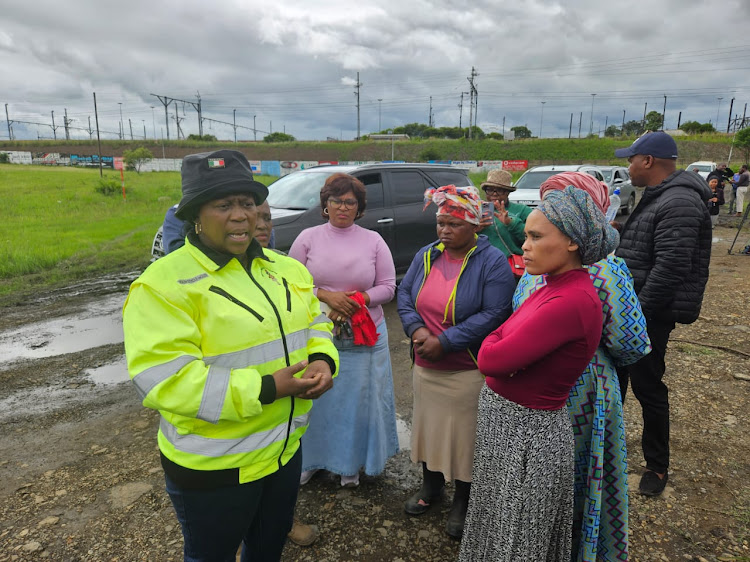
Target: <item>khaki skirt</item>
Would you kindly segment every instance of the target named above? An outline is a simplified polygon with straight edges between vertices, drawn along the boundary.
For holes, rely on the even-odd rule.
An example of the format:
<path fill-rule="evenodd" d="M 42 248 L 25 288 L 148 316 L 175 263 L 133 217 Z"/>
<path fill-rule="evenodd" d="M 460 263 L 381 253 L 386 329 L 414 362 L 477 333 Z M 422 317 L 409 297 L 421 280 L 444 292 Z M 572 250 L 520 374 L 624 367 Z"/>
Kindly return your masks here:
<path fill-rule="evenodd" d="M 415 365 L 413 369 L 413 391 L 414 401 L 411 440 L 411 459 L 415 462 L 425 462 L 429 470 L 442 472 L 447 482 L 455 479 L 467 482 L 471 481 L 476 435 L 478 399 L 486 378 L 477 370 L 461 371 L 442 371 L 425 368 Z"/>

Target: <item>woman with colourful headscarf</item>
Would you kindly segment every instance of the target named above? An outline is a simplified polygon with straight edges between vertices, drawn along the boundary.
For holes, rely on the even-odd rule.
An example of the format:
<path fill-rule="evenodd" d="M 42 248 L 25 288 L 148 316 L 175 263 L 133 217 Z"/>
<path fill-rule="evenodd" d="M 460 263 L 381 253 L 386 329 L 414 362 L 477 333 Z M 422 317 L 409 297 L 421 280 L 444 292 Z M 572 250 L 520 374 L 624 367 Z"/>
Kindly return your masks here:
<path fill-rule="evenodd" d="M 420 489 L 405 502 L 405 511 L 412 515 L 423 514 L 441 495 L 446 481 L 455 480 L 455 493 L 445 532 L 458 539 L 462 535 L 470 488 L 476 424 L 478 395 L 484 381 L 476 363 L 478 348 L 484 338 L 508 317 L 515 281 L 504 255 L 490 244 L 486 236 L 477 236 L 481 210 L 480 198 L 475 188 L 449 185 L 425 192 L 425 209 L 431 201 L 437 205 L 437 241 L 421 249 L 415 257 L 398 290 L 398 311 L 405 331 L 411 342 L 411 351 L 414 362 L 413 375 L 414 401 L 411 441 L 411 459 L 422 463 L 423 483 Z"/>
<path fill-rule="evenodd" d="M 566 403 L 573 428 L 575 443 L 573 559 L 583 562 L 628 560 L 628 499 L 626 446 L 621 397 L 616 368 L 633 363 L 650 352 L 650 344 L 641 307 L 633 287 L 632 277 L 624 261 L 612 254 L 587 267 L 600 299 L 604 318 L 600 343 L 595 354 L 571 390 Z M 541 185 L 540 195 L 543 200 L 547 193 L 571 186 L 586 191 L 600 210 L 605 214 L 609 205 L 608 186 L 588 174 L 576 172 L 566 172 L 551 177 Z M 546 285 L 547 276 L 526 274 L 521 279 L 514 295 L 513 305 L 516 310 L 535 292 Z"/>
<path fill-rule="evenodd" d="M 570 558 L 573 511 L 573 438 L 571 424 L 565 405 L 569 392 L 595 352 L 601 336 L 602 306 L 584 264 L 596 263 L 616 248 L 619 237 L 587 192 L 569 187 L 562 191 L 551 192 L 527 218 L 523 248 L 527 272 L 533 275 L 547 274 L 547 284 L 532 295 L 507 321 L 483 341 L 478 358 L 479 369 L 486 377 L 486 384 L 480 393 L 472 492 L 459 559 L 463 561 L 493 560 L 498 561 L 538 560 L 568 562 Z"/>

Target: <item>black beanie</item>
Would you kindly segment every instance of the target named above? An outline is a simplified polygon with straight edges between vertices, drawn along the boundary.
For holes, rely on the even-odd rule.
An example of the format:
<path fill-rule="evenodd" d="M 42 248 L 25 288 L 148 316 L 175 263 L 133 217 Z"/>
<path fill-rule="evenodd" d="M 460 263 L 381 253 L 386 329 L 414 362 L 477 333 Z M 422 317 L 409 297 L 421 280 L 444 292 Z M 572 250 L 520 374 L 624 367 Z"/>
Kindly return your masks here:
<path fill-rule="evenodd" d="M 182 198 L 175 213 L 180 220 L 189 220 L 192 214 L 198 210 L 204 203 L 234 194 L 252 194 L 257 205 L 264 202 L 268 194 L 268 188 L 261 183 L 253 180 L 252 170 L 246 157 L 240 151 L 223 149 L 216 151 L 189 155 L 184 157 L 181 170 L 182 182 Z"/>

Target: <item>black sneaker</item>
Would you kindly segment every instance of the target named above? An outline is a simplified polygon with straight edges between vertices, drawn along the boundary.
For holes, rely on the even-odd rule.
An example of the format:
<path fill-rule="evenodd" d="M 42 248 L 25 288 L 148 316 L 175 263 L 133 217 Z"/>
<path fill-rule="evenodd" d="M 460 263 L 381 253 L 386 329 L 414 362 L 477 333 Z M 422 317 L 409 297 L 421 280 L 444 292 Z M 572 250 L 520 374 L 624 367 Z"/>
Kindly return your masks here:
<path fill-rule="evenodd" d="M 640 482 L 639 489 L 640 494 L 647 496 L 658 496 L 663 492 L 668 480 L 668 476 L 667 472 L 662 479 L 653 471 L 648 471 L 643 474 Z"/>

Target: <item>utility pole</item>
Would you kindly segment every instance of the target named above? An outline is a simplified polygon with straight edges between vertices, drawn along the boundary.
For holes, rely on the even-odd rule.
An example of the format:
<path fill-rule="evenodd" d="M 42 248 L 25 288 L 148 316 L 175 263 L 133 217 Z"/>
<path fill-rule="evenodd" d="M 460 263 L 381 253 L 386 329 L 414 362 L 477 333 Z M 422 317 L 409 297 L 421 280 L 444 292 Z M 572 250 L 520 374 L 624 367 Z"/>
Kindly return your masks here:
<path fill-rule="evenodd" d="M 718 102 L 717 111 L 717 115 L 715 123 L 718 127 L 719 119 L 719 114 L 720 110 L 721 102 L 723 99 L 723 97 L 717 97 Z"/>
<path fill-rule="evenodd" d="M 733 106 L 733 105 L 735 98 L 733 97 L 730 102 L 729 115 L 727 129 L 727 131 L 725 132 L 729 133 L 730 129 L 731 117 Z"/>
<path fill-rule="evenodd" d="M 169 131 L 169 121 L 168 108 L 169 104 L 174 100 L 166 96 L 160 96 L 155 94 L 151 94 L 152 96 L 157 97 L 164 107 L 165 115 L 166 140 L 170 140 Z"/>
<path fill-rule="evenodd" d="M 8 111 L 8 105 L 6 102 L 5 106 L 6 120 L 8 130 L 9 140 L 13 140 L 11 129 L 11 122 L 9 118 Z"/>
<path fill-rule="evenodd" d="M 354 93 L 356 97 L 357 119 L 357 135 L 356 140 L 359 141 L 360 139 L 360 88 L 363 84 L 359 81 L 359 72 L 357 72 L 357 81 L 355 85 L 356 89 Z"/>
<path fill-rule="evenodd" d="M 458 107 L 459 107 L 460 112 L 459 113 L 459 129 L 462 129 L 462 116 L 463 100 L 463 96 L 469 92 L 461 92 L 460 102 Z"/>
<path fill-rule="evenodd" d="M 122 111 L 122 102 L 118 102 L 120 115 L 120 140 L 124 140 L 124 125 Z"/>
<path fill-rule="evenodd" d="M 664 96 L 664 101 L 662 117 L 662 130 L 665 130 L 665 126 L 666 124 L 665 120 L 665 116 L 667 100 L 667 96 L 665 94 Z"/>
<path fill-rule="evenodd" d="M 253 127 L 254 141 L 257 141 L 257 137 L 256 120 L 256 115 L 253 115 Z"/>
<path fill-rule="evenodd" d="M 546 102 L 547 101 L 541 101 L 541 112 L 540 127 L 539 138 L 542 138 L 543 122 L 543 118 L 544 106 Z"/>
<path fill-rule="evenodd" d="M 678 114 L 677 129 L 681 128 L 680 127 L 681 121 L 681 115 L 682 111 L 681 110 Z"/>
<path fill-rule="evenodd" d="M 131 140 L 134 140 L 132 125 L 132 122 L 130 118 L 129 119 L 129 125 Z"/>
<path fill-rule="evenodd" d="M 624 135 L 624 131 L 625 119 L 626 111 L 624 108 L 623 113 L 622 124 L 621 131 L 621 135 L 619 136 L 623 136 Z"/>
<path fill-rule="evenodd" d="M 573 114 L 572 112 L 570 117 L 569 134 L 569 139 L 573 138 L 572 137 L 572 128 L 573 118 Z"/>
<path fill-rule="evenodd" d="M 578 137 L 580 140 L 581 135 L 582 119 L 582 112 L 581 110 L 579 117 Z"/>
<path fill-rule="evenodd" d="M 177 133 L 177 140 L 180 140 L 181 134 L 184 139 L 184 133 L 183 135 L 181 129 L 180 125 L 180 121 L 184 118 L 180 118 L 178 112 L 178 107 L 176 103 L 175 106 L 175 114 L 174 118 L 176 123 Z"/>
<path fill-rule="evenodd" d="M 66 140 L 70 140 L 69 125 L 69 121 L 67 115 L 67 108 L 64 108 L 64 125 Z"/>
<path fill-rule="evenodd" d="M 432 100 L 432 96 L 429 97 L 430 102 L 429 107 L 428 121 L 428 125 L 429 127 L 433 127 L 433 119 Z"/>
<path fill-rule="evenodd" d="M 147 137 L 146 132 L 145 120 L 142 120 L 144 136 L 144 140 L 146 140 Z"/>
<path fill-rule="evenodd" d="M 503 138 L 504 140 L 505 130 L 505 125 L 506 117 L 504 114 L 503 118 L 502 131 Z"/>
<path fill-rule="evenodd" d="M 642 123 L 642 128 L 645 129 L 646 116 L 647 110 L 647 102 L 645 102 L 644 109 L 644 111 Z"/>
<path fill-rule="evenodd" d="M 470 77 L 467 78 L 470 85 L 470 106 L 469 129 L 469 138 L 471 141 L 472 135 L 472 117 L 474 114 L 476 99 L 478 93 L 475 85 L 474 80 L 478 75 L 473 66 L 472 67 Z M 474 125 L 475 123 L 475 116 L 474 118 Z"/>
<path fill-rule="evenodd" d="M 233 109 L 233 119 L 234 139 L 234 143 L 237 143 L 237 136 L 236 117 L 236 109 Z"/>
<path fill-rule="evenodd" d="M 592 99 L 591 109 L 590 124 L 590 128 L 589 135 L 593 135 L 593 117 L 594 103 L 595 97 L 597 94 L 595 93 L 591 93 Z"/>
<path fill-rule="evenodd" d="M 382 98 L 378 98 L 379 105 L 379 109 L 378 114 L 379 119 L 378 124 L 379 122 L 378 128 L 378 132 L 382 131 L 381 116 L 382 103 Z"/>
<path fill-rule="evenodd" d="M 197 104 L 192 104 L 196 110 L 198 114 L 199 134 L 202 139 L 203 135 L 203 127 L 202 122 L 203 124 L 202 113 L 202 104 L 200 95 L 197 90 Z"/>
<path fill-rule="evenodd" d="M 101 157 L 101 147 L 99 126 L 97 104 L 95 91 L 93 95 L 95 114 L 96 127 L 97 131 L 98 150 L 98 154 L 100 177 L 104 176 L 103 175 Z"/>
<path fill-rule="evenodd" d="M 52 123 L 52 127 L 54 140 L 58 140 L 56 138 L 56 128 L 54 118 L 54 111 L 51 111 Z M 731 109 L 730 111 L 730 117 L 731 115 Z"/>
<path fill-rule="evenodd" d="M 91 127 L 91 120 L 89 115 L 88 118 L 88 132 L 90 136 L 90 141 L 93 136 L 93 130 Z"/>

